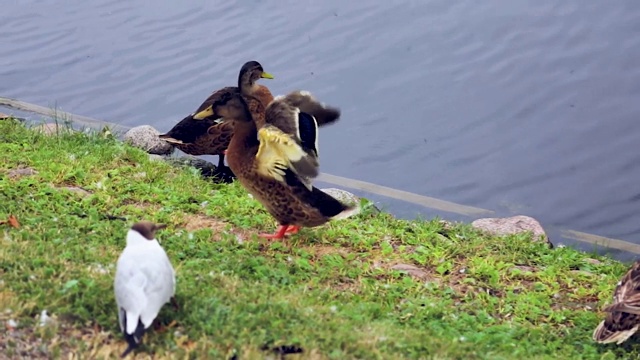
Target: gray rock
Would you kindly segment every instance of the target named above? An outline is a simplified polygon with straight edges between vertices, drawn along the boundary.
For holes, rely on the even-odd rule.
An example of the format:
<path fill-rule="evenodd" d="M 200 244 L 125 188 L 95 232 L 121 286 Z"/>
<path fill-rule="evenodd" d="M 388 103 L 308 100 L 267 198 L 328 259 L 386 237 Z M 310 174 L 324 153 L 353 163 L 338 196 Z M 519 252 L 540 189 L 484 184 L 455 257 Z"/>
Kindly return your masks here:
<path fill-rule="evenodd" d="M 80 187 L 74 186 L 64 186 L 59 189 L 64 189 L 73 193 L 75 193 L 82 197 L 86 197 L 92 194 L 88 191 Z"/>
<path fill-rule="evenodd" d="M 27 120 L 26 119 L 18 117 L 12 116 L 14 115 L 9 115 L 2 113 L 0 113 L 0 120 L 15 120 L 21 123 L 23 123 Z"/>
<path fill-rule="evenodd" d="M 541 224 L 535 219 L 531 217 L 522 215 L 505 218 L 484 218 L 475 220 L 471 223 L 472 227 L 487 233 L 500 236 L 506 235 L 517 234 L 525 232 L 531 232 L 533 236 L 531 241 L 541 241 L 550 244 L 547 236 Z"/>
<path fill-rule="evenodd" d="M 132 128 L 124 134 L 124 141 L 149 153 L 154 154 L 163 155 L 172 153 L 174 150 L 174 146 L 158 137 L 159 133 L 156 129 L 149 125 L 143 125 Z"/>
<path fill-rule="evenodd" d="M 190 166 L 200 170 L 201 174 L 205 177 L 212 176 L 217 168 L 213 163 L 207 161 L 190 155 L 186 155 L 186 156 L 167 158 L 166 161 L 171 164 L 175 166 Z"/>
<path fill-rule="evenodd" d="M 330 195 L 339 201 L 345 204 L 350 205 L 360 204 L 360 198 L 357 196 L 347 191 L 341 189 L 335 188 L 325 188 L 320 190 Z"/>

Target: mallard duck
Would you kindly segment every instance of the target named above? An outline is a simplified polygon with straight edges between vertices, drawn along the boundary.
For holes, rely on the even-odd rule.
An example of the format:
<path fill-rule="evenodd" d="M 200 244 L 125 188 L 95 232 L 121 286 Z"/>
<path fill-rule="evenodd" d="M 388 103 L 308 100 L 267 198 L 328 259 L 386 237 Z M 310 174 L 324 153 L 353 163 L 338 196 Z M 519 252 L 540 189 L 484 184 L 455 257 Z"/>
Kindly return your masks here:
<path fill-rule="evenodd" d="M 227 93 L 201 112 L 194 115 L 193 119 L 221 118 L 225 121 L 235 121 L 234 134 L 228 149 L 227 159 L 230 167 L 239 181 L 267 210 L 281 225 L 274 234 L 260 234 L 261 238 L 280 239 L 287 234 L 297 233 L 300 227 L 313 227 L 321 225 L 332 219 L 344 218 L 358 211 L 358 207 L 344 204 L 313 186 L 310 181 L 319 174 L 317 127 L 336 122 L 340 116 L 340 109 L 326 106 L 315 100 L 311 94 L 305 91 L 296 91 L 284 96 L 278 96 L 264 109 L 262 103 L 253 97 Z"/>
<path fill-rule="evenodd" d="M 610 343 L 614 342 L 621 344 L 634 334 L 640 326 L 640 261 L 636 261 L 631 268 L 622 278 L 615 289 L 613 298 L 614 303 L 608 306 L 603 310 L 607 312 L 606 318 L 598 325 L 593 334 L 594 341 L 601 343 Z"/>
<path fill-rule="evenodd" d="M 273 75 L 264 71 L 260 63 L 256 61 L 249 61 L 242 66 L 238 75 L 238 87 L 224 87 L 212 93 L 199 107 L 196 111 L 183 119 L 165 134 L 158 136 L 164 140 L 174 145 L 183 152 L 192 155 L 218 155 L 219 159 L 215 175 L 228 179 L 234 176 L 224 164 L 224 154 L 230 142 L 233 133 L 234 123 L 230 121 L 220 121 L 220 119 L 207 118 L 194 122 L 193 115 L 205 109 L 226 93 L 241 93 L 248 96 L 252 96 L 259 100 L 265 107 L 273 100 L 273 96 L 266 86 L 257 84 L 258 79 L 274 79 Z"/>
<path fill-rule="evenodd" d="M 164 304 L 170 301 L 175 302 L 175 272 L 166 253 L 155 238 L 155 232 L 166 226 L 162 224 L 156 224 L 146 221 L 142 221 L 133 225 L 127 234 L 126 245 L 117 262 L 114 284 L 115 297 L 118 308 L 118 317 L 120 328 L 128 344 L 127 348 L 121 356 L 124 357 L 139 345 L 145 332 L 149 328 Z"/>

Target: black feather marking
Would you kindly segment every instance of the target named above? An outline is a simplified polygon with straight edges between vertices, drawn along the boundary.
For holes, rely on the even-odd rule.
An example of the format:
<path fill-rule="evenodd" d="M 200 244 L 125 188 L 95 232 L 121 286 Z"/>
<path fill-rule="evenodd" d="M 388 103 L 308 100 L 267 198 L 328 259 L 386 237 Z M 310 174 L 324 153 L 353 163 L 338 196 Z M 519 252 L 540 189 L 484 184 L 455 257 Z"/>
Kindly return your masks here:
<path fill-rule="evenodd" d="M 341 113 L 339 109 L 327 106 L 322 108 L 312 114 L 316 117 L 318 126 L 322 126 L 331 124 L 337 121 L 340 117 Z"/>
<path fill-rule="evenodd" d="M 202 111 L 214 103 L 219 102 L 221 98 L 224 98 L 230 94 L 239 94 L 240 92 L 239 87 L 225 87 L 212 93 L 197 109 L 194 113 L 187 116 L 175 125 L 170 131 L 165 134 L 160 135 L 160 138 L 165 137 L 171 137 L 181 141 L 184 143 L 193 143 L 197 138 L 203 134 L 205 134 L 210 127 L 219 123 L 220 119 L 214 117 L 210 117 L 200 120 L 193 119 L 193 115 Z"/>
<path fill-rule="evenodd" d="M 299 130 L 302 148 L 306 151 L 312 151 L 313 155 L 317 157 L 317 151 L 315 143 L 317 136 L 317 124 L 315 118 L 311 115 L 307 113 L 303 112 L 299 112 L 298 117 Z"/>
<path fill-rule="evenodd" d="M 217 124 L 217 119 L 208 118 L 201 120 L 194 120 L 191 114 L 183 119 L 178 123 L 168 132 L 159 136 L 160 138 L 169 137 L 182 141 L 184 143 L 193 143 L 197 138 L 203 134 L 205 134 L 210 127 Z"/>
<path fill-rule="evenodd" d="M 126 342 L 127 341 L 128 345 L 127 349 L 122 353 L 121 358 L 125 357 L 131 352 L 138 347 L 146 330 L 143 324 L 139 318 L 138 323 L 136 328 L 133 334 L 129 334 L 126 332 L 127 322 L 126 312 L 122 309 L 120 310 L 124 313 L 123 317 L 124 321 L 123 320 L 124 325 L 123 326 L 125 330 L 123 331 Z"/>
<path fill-rule="evenodd" d="M 289 168 L 285 172 L 285 179 L 288 185 L 294 188 L 295 192 L 301 199 L 320 211 L 321 214 L 326 217 L 333 217 L 348 209 L 348 206 L 340 202 L 328 194 L 314 187 L 310 190 L 306 187 L 296 175 Z"/>

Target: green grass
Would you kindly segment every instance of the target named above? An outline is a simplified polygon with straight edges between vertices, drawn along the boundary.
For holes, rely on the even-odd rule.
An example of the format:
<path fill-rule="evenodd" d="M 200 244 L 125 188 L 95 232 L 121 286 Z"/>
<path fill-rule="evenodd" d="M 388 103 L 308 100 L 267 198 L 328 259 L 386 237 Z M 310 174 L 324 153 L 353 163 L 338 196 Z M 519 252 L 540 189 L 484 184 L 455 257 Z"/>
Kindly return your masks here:
<path fill-rule="evenodd" d="M 297 346 L 305 352 L 287 358 L 314 359 L 593 359 L 637 358 L 640 354 L 640 347 L 632 342 L 621 347 L 596 345 L 590 335 L 602 317 L 599 308 L 610 301 L 613 288 L 628 266 L 615 261 L 566 248 L 550 249 L 524 235 L 496 238 L 480 234 L 465 224 L 445 225 L 442 221 L 399 220 L 386 213 L 365 212 L 357 217 L 302 231 L 282 242 L 270 242 L 253 236 L 259 231 L 273 231 L 276 222 L 238 184 L 218 185 L 201 178 L 194 168 L 178 169 L 159 161 L 150 161 L 145 153 L 101 134 L 65 134 L 55 137 L 42 136 L 12 121 L 0 121 L 0 222 L 13 214 L 20 223 L 20 229 L 0 224 L 0 320 L 4 323 L 11 319 L 18 322 L 17 329 L 0 328 L 0 351 L 9 357 L 66 358 L 72 352 L 79 358 L 116 357 L 126 346 L 118 330 L 112 283 L 115 262 L 124 245 L 126 232 L 132 223 L 145 219 L 170 225 L 157 235 L 177 270 L 177 298 L 180 308 L 165 306 L 156 321 L 165 328 L 147 334 L 138 356 L 168 358 L 259 359 L 274 355 L 279 346 Z M 44 308 L 56 321 L 39 328 L 38 316 Z M 16 168 L 33 168 L 38 174 L 14 177 L 10 176 Z M 414 266 L 413 276 L 391 268 L 398 264 Z M 71 192 L 67 187 L 81 187 L 89 193 Z"/>

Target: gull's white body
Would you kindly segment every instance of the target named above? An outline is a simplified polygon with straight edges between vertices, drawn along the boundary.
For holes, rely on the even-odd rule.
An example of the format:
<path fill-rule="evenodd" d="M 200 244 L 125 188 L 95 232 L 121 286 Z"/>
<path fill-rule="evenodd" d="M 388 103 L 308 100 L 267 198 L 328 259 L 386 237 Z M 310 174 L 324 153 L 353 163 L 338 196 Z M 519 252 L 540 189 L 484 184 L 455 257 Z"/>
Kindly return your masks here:
<path fill-rule="evenodd" d="M 148 240 L 137 231 L 129 230 L 127 234 L 127 244 L 118 260 L 114 283 L 115 296 L 118 307 L 119 326 L 125 334 L 133 334 L 140 320 L 146 330 L 150 326 L 164 304 L 168 302 L 175 293 L 175 272 L 166 253 L 156 239 Z"/>

